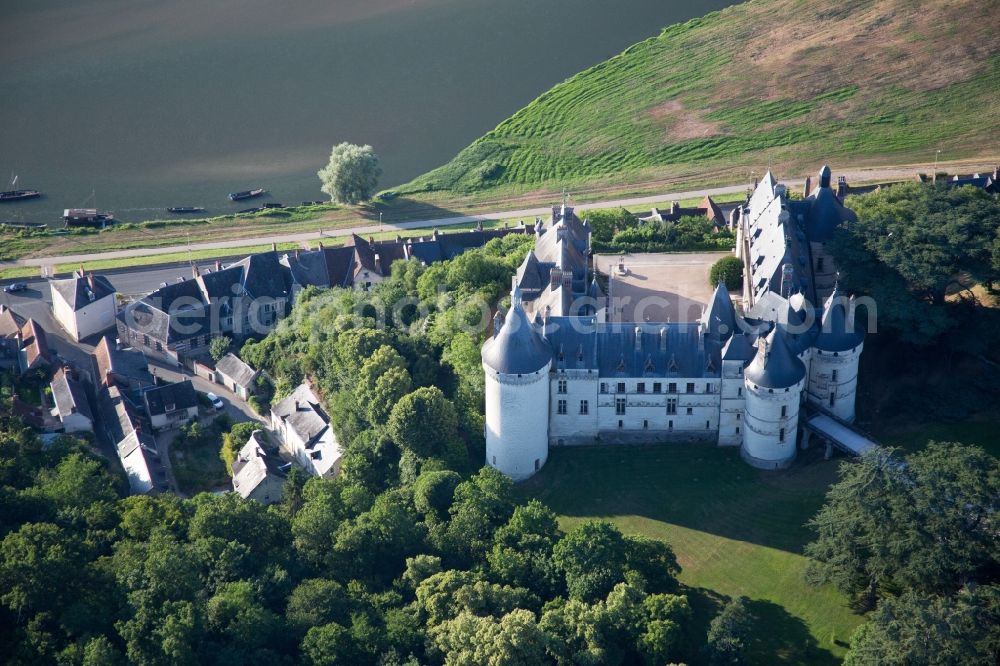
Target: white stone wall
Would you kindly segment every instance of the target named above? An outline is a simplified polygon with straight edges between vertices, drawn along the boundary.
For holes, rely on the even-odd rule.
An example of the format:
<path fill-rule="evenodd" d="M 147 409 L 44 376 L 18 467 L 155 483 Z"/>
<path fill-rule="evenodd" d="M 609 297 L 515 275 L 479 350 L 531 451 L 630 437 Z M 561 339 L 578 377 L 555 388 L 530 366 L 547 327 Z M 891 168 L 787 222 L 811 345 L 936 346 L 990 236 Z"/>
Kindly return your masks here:
<path fill-rule="evenodd" d="M 808 401 L 828 411 L 848 423 L 852 423 L 855 418 L 857 384 L 859 360 L 863 347 L 863 343 L 854 349 L 842 352 L 826 352 L 816 349 L 812 350 L 812 361 L 809 374 Z M 831 406 L 831 393 L 833 398 Z"/>
<path fill-rule="evenodd" d="M 805 378 L 789 389 L 769 389 L 755 386 L 745 378 L 744 391 L 746 399 L 741 455 L 745 461 L 754 466 L 767 469 L 781 468 L 790 464 L 795 457 L 800 400 Z M 782 440 L 781 433 L 782 429 L 785 435 Z"/>
<path fill-rule="evenodd" d="M 598 389 L 598 428 L 602 437 L 612 441 L 620 434 L 640 434 L 644 432 L 655 432 L 658 439 L 716 439 L 719 424 L 720 396 L 720 380 L 716 378 L 602 378 L 599 383 L 604 384 L 605 392 Z M 617 399 L 625 399 L 625 414 L 618 414 Z M 687 383 L 694 383 L 694 392 L 687 393 Z M 669 401 L 676 401 L 676 409 L 669 412 Z M 618 384 L 625 382 L 625 392 L 618 392 Z M 655 383 L 660 383 L 662 392 L 655 393 Z M 676 392 L 670 392 L 670 383 L 676 384 Z M 644 384 L 644 391 L 638 391 L 640 383 Z"/>
<path fill-rule="evenodd" d="M 548 452 L 549 404 L 550 385 L 549 376 L 550 363 L 534 373 L 517 376 L 500 374 L 484 365 L 485 377 L 485 418 L 486 462 L 516 481 L 527 479 L 545 464 Z"/>
<path fill-rule="evenodd" d="M 550 373 L 549 420 L 549 441 L 551 445 L 563 445 L 587 443 L 593 443 L 598 435 L 598 376 L 596 371 L 567 369 Z M 559 403 L 563 399 L 566 404 L 566 414 L 559 414 Z M 566 393 L 560 393 L 560 381 L 565 381 Z M 581 403 L 586 402 L 586 414 L 582 413 Z"/>
<path fill-rule="evenodd" d="M 744 394 L 743 361 L 722 361 L 721 399 L 718 434 L 717 442 L 719 446 L 739 446 L 743 440 L 743 415 L 745 411 L 745 398 Z"/>
<path fill-rule="evenodd" d="M 70 335 L 74 340 L 79 341 L 101 332 L 108 330 L 116 325 L 116 318 L 115 295 L 111 294 L 101 299 L 95 301 L 75 312 L 56 289 L 52 288 L 52 299 L 53 315 L 56 320 Z"/>

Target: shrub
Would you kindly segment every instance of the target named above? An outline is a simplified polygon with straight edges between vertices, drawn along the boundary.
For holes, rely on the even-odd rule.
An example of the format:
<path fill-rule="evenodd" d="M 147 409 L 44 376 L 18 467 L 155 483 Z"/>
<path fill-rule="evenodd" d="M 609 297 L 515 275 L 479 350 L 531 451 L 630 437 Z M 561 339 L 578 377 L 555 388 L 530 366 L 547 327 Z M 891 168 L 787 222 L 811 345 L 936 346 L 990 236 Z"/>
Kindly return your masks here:
<path fill-rule="evenodd" d="M 721 281 L 730 292 L 738 291 L 742 290 L 743 280 L 743 261 L 734 256 L 728 256 L 720 259 L 712 266 L 709 276 L 709 282 L 712 287 L 717 286 Z"/>

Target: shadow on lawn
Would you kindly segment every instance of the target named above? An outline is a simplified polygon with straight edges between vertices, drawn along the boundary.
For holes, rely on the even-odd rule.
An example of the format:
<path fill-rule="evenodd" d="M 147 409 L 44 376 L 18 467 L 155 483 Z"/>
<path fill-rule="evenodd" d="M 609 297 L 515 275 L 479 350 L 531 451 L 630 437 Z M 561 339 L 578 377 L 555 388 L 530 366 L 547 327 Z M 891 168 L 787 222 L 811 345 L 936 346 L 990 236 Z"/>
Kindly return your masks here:
<path fill-rule="evenodd" d="M 747 652 L 748 662 L 752 664 L 802 664 L 824 666 L 838 664 L 839 660 L 830 652 L 820 647 L 803 620 L 790 614 L 781 606 L 769 601 L 759 599 L 750 601 L 748 607 L 752 620 L 750 641 Z M 702 646 L 706 644 L 710 624 L 730 599 L 710 589 L 686 587 L 682 591 L 687 595 L 692 608 L 692 622 L 688 639 L 690 645 Z M 706 652 L 699 649 L 686 655 L 686 662 L 695 665 L 708 663 Z"/>
<path fill-rule="evenodd" d="M 525 496 L 536 497 L 562 516 L 599 518 L 638 517 L 799 554 L 813 535 L 804 525 L 821 508 L 827 487 L 836 477 L 837 461 L 823 461 L 822 451 L 815 447 L 802 453 L 789 470 L 762 472 L 744 464 L 737 449 L 706 444 L 670 444 L 633 446 L 553 447 L 543 471 L 517 487 Z"/>

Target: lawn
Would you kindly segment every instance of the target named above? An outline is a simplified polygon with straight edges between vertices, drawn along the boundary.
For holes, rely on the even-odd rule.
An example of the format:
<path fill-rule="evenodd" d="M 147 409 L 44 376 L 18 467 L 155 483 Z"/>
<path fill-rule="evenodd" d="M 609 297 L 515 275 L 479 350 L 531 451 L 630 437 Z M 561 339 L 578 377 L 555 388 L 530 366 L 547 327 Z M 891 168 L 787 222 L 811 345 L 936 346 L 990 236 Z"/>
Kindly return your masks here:
<path fill-rule="evenodd" d="M 537 497 L 560 515 L 560 525 L 566 530 L 592 517 L 612 520 L 627 533 L 639 533 L 664 540 L 672 545 L 682 566 L 681 580 L 690 590 L 703 632 L 716 607 L 727 598 L 743 594 L 749 596 L 756 621 L 753 663 L 832 664 L 842 657 L 852 632 L 863 619 L 848 608 L 846 598 L 829 586 L 816 588 L 805 583 L 803 574 L 807 560 L 800 553 L 811 534 L 803 525 L 821 506 L 826 488 L 834 480 L 838 461 L 823 461 L 816 451 L 807 452 L 791 470 L 780 472 L 758 472 L 741 461 L 736 449 L 699 445 L 664 445 L 643 447 L 554 448 L 541 473 L 518 488 L 525 497 Z"/>
<path fill-rule="evenodd" d="M 210 491 L 221 486 L 228 486 L 230 478 L 220 455 L 222 432 L 229 429 L 229 421 L 225 418 L 220 418 L 213 422 L 195 423 L 182 427 L 170 445 L 169 456 L 174 476 L 181 492 L 186 495 L 191 496 L 204 491 Z"/>

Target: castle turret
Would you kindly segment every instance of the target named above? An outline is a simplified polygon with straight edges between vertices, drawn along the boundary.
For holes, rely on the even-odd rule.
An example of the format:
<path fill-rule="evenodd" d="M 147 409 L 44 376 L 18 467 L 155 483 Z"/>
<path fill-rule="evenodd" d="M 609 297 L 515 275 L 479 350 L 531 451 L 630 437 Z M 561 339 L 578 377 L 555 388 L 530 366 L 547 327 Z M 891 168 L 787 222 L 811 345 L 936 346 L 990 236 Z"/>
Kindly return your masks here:
<path fill-rule="evenodd" d="M 528 318 L 523 308 L 520 290 L 515 286 L 512 293 L 511 306 L 505 319 L 495 322 L 493 335 L 482 347 L 482 360 L 485 373 L 485 416 L 486 462 L 516 481 L 530 477 L 544 465 L 548 452 L 549 374 L 552 358 L 551 348 Z"/>
<path fill-rule="evenodd" d="M 849 423 L 854 422 L 859 360 L 863 347 L 863 334 L 856 329 L 853 313 L 853 302 L 836 286 L 824 305 L 820 330 L 812 344 L 813 349 L 809 380 L 808 399 L 813 403 Z"/>
<path fill-rule="evenodd" d="M 768 336 L 759 340 L 756 355 L 744 372 L 745 410 L 743 440 L 741 455 L 748 464 L 763 469 L 776 469 L 788 466 L 795 457 L 800 399 L 806 375 L 805 366 L 790 348 L 782 325 L 777 324 Z"/>
<path fill-rule="evenodd" d="M 720 279 L 710 302 L 701 319 L 701 325 L 702 333 L 720 342 L 725 340 L 736 331 L 736 316 L 734 307 L 728 291 Z"/>

